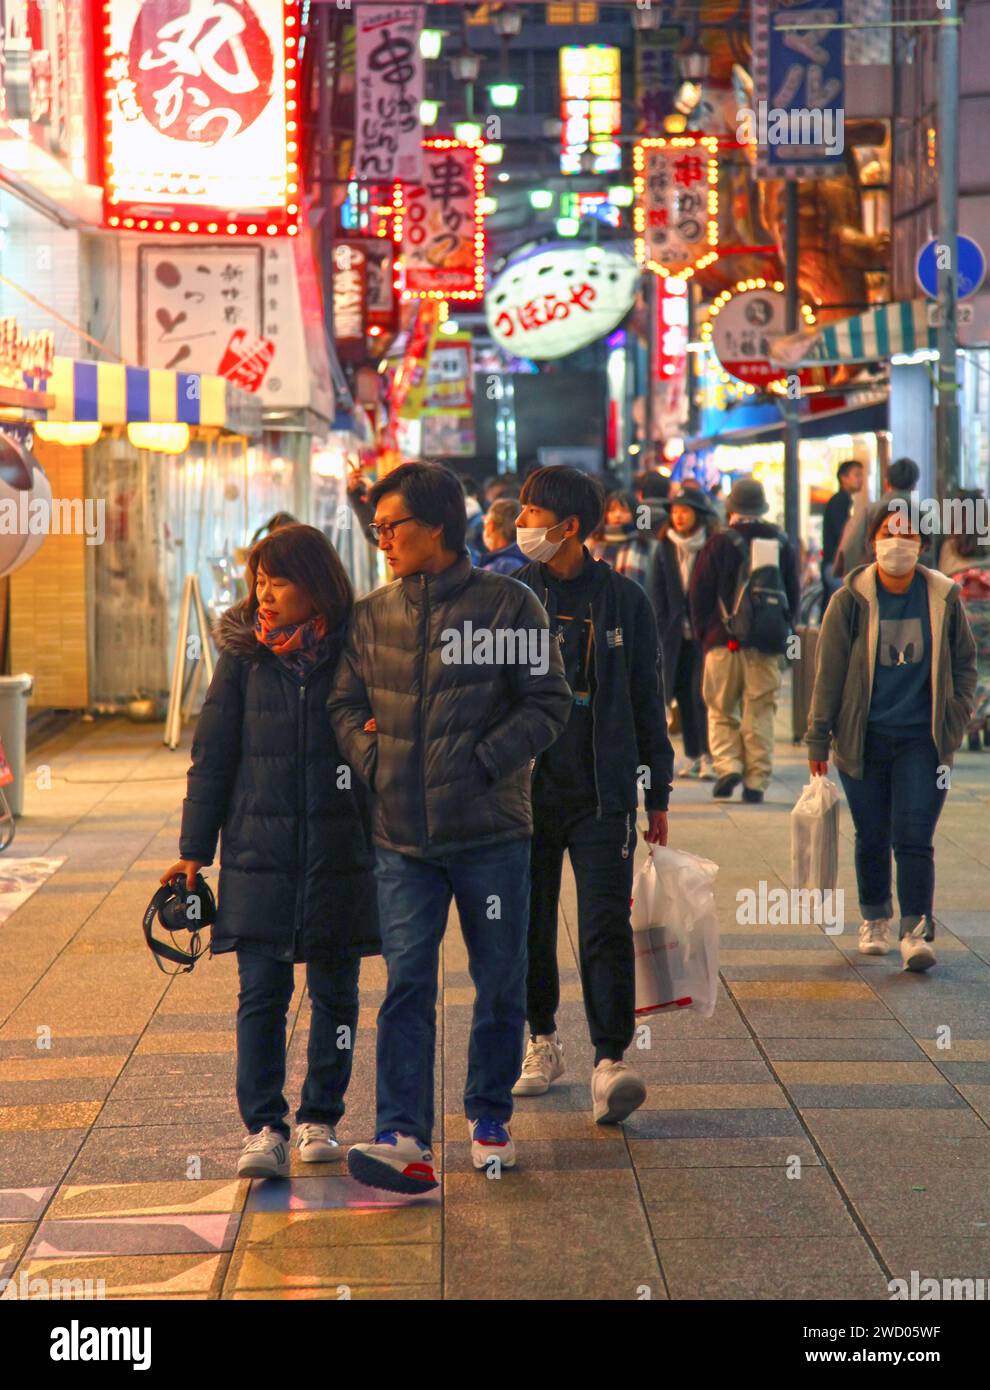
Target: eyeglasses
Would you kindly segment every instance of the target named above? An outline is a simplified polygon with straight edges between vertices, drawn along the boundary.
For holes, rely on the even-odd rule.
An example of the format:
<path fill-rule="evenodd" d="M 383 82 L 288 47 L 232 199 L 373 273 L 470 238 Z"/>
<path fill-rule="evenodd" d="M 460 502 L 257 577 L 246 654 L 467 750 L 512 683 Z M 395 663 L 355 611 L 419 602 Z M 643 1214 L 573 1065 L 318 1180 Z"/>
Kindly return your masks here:
<path fill-rule="evenodd" d="M 371 523 L 368 527 L 368 531 L 376 543 L 382 540 L 389 541 L 393 539 L 395 529 L 399 526 L 417 518 L 411 516 L 393 521 L 379 524 Z"/>

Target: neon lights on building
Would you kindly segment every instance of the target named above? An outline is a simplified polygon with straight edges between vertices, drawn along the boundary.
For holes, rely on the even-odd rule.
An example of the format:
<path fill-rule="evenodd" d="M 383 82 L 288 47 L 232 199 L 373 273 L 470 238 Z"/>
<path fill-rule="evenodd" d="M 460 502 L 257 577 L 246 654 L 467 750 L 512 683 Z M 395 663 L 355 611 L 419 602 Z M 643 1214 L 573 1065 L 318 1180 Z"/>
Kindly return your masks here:
<path fill-rule="evenodd" d="M 706 136 L 646 137 L 634 147 L 634 223 L 637 262 L 665 279 L 671 276 L 686 278 L 718 260 L 718 138 Z"/>
<path fill-rule="evenodd" d="M 560 48 L 560 76 L 562 135 L 561 169 L 564 174 L 582 173 L 582 155 L 590 155 L 595 173 L 611 173 L 621 168 L 621 149 L 617 138 L 621 131 L 621 51 L 616 47 L 601 45 Z"/>
<path fill-rule="evenodd" d="M 480 155 L 481 145 L 448 138 L 424 139 L 424 181 L 420 184 L 395 183 L 393 197 L 395 239 L 402 252 L 396 264 L 396 287 L 404 300 L 419 299 L 477 301 L 484 297 L 485 233 L 480 209 L 485 195 L 485 166 Z"/>

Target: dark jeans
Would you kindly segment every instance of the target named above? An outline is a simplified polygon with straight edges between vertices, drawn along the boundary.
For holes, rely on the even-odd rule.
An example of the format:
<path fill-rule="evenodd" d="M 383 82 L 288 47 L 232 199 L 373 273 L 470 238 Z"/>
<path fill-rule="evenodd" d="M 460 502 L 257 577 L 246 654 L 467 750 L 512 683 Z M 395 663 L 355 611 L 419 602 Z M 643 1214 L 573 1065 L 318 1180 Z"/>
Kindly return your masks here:
<path fill-rule="evenodd" d="M 681 726 L 685 756 L 692 761 L 709 754 L 707 726 L 707 714 L 701 691 L 704 658 L 701 643 L 685 638 L 681 643 L 677 664 L 673 677 L 670 695 L 676 699 L 681 715 Z"/>
<path fill-rule="evenodd" d="M 527 1012 L 531 1034 L 553 1034 L 560 995 L 557 956 L 558 905 L 564 851 L 568 850 L 577 886 L 579 963 L 585 1009 L 597 1063 L 603 1059 L 620 1060 L 632 1040 L 635 1027 L 635 968 L 630 906 L 636 836 L 634 817 L 615 814 L 596 819 L 594 811 L 568 817 L 559 806 L 543 807 L 534 804 L 534 833 L 532 843 Z"/>
<path fill-rule="evenodd" d="M 286 1064 L 286 1017 L 294 986 L 293 964 L 240 948 L 237 952 L 240 988 L 237 1022 L 237 1099 L 241 1116 L 250 1134 L 267 1125 L 289 1137 L 286 1116 L 289 1108 L 283 1092 Z M 358 979 L 361 960 L 356 956 L 307 963 L 307 983 L 312 1009 L 308 1047 L 308 1069 L 296 1118 L 298 1123 L 336 1124 L 344 1113 L 344 1097 L 350 1076 L 358 1021 Z"/>
<path fill-rule="evenodd" d="M 892 917 L 891 882 L 891 848 L 895 857 L 902 937 L 924 917 L 932 918 L 934 891 L 934 834 L 947 790 L 938 786 L 938 753 L 930 733 L 914 737 L 868 730 L 864 752 L 864 775 L 861 780 L 839 772 L 856 829 L 855 858 L 860 907 L 864 920 Z"/>
<path fill-rule="evenodd" d="M 437 984 L 440 949 L 452 897 L 456 904 L 476 993 L 471 1028 L 464 1102 L 467 1118 L 507 1121 L 512 1115 L 511 1090 L 521 1067 L 525 1012 L 526 930 L 529 895 L 529 837 L 430 859 L 418 859 L 379 847 L 376 851 L 376 873 L 383 952 L 388 968 L 387 992 L 377 1020 L 377 1132 L 395 1130 L 431 1144 L 434 1121 L 434 1079 Z"/>

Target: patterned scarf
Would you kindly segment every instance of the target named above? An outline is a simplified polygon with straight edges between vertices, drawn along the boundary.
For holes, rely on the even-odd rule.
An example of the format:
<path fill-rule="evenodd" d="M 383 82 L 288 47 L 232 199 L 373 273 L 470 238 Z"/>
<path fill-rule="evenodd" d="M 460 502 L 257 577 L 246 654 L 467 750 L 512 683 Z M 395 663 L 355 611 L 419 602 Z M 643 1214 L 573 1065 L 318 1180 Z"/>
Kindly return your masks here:
<path fill-rule="evenodd" d="M 327 624 L 323 615 L 318 615 L 300 624 L 292 624 L 281 626 L 267 626 L 259 610 L 255 619 L 254 629 L 256 637 L 300 678 L 305 678 L 311 669 L 326 653 Z"/>

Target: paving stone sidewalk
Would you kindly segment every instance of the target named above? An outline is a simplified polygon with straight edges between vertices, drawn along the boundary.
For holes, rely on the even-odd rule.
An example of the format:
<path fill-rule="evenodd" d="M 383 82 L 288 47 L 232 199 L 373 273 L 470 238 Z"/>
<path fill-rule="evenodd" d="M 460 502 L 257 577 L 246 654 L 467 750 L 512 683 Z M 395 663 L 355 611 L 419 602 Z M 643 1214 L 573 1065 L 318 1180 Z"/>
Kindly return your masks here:
<path fill-rule="evenodd" d="M 713 803 L 708 785 L 677 783 L 672 811 L 672 844 L 718 861 L 722 983 L 715 1016 L 653 1016 L 633 1058 L 648 1084 L 648 1103 L 622 1128 L 597 1128 L 588 1113 L 591 1061 L 576 966 L 574 884 L 566 868 L 560 949 L 567 1074 L 545 1098 L 520 1101 L 514 1122 L 520 1166 L 495 1181 L 472 1171 L 461 1104 L 473 989 L 454 917 L 443 953 L 437 1084 L 443 1192 L 414 1202 L 373 1197 L 337 1164 L 297 1169 L 290 1183 L 251 1183 L 231 1177 L 242 1134 L 233 1099 L 236 966 L 228 955 L 170 981 L 156 970 L 141 938 L 140 917 L 163 868 L 174 860 L 189 741 L 173 754 L 162 746 L 160 727 L 80 721 L 29 755 L 29 768 L 50 767 L 51 788 L 32 786 L 9 859 L 64 856 L 64 863 L 0 928 L 0 1278 L 102 1280 L 106 1298 L 639 1299 L 885 1299 L 890 1277 L 990 1277 L 990 753 L 960 755 L 937 843 L 939 966 L 928 976 L 902 974 L 899 960 L 858 957 L 850 817 L 843 809 L 840 884 L 846 892 L 846 931 L 830 937 L 817 927 L 739 925 L 736 891 L 789 885 L 789 812 L 807 773 L 801 752 L 779 739 L 777 774 L 763 806 Z M 345 1142 L 372 1137 L 374 1022 L 385 980 L 381 960 L 365 962 L 354 1076 L 340 1133 Z M 290 1017 L 289 1100 L 295 1105 L 305 1066 L 308 1011 L 297 990 Z"/>

